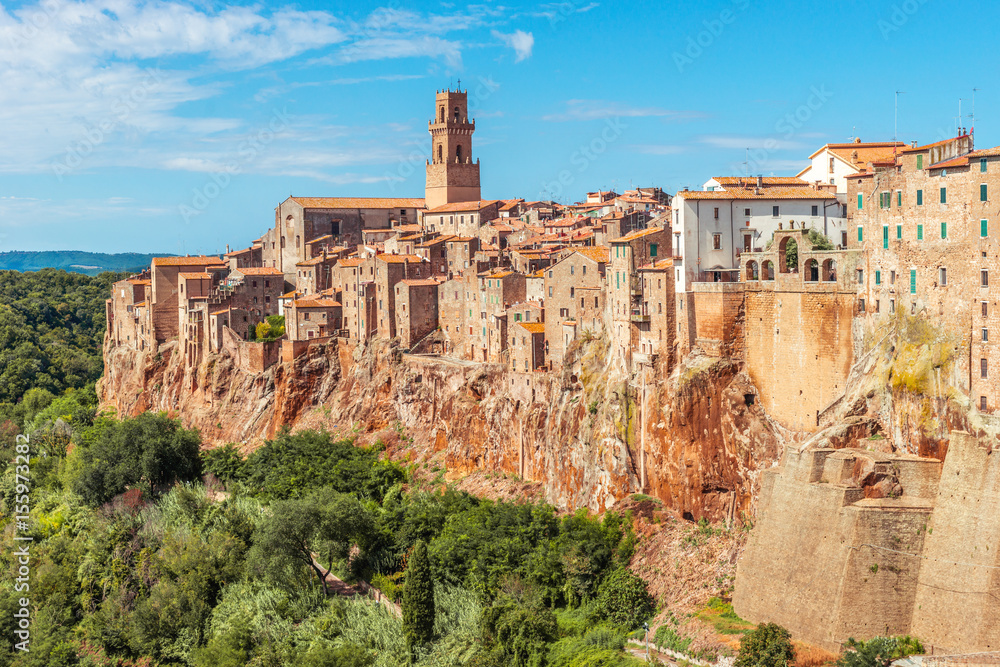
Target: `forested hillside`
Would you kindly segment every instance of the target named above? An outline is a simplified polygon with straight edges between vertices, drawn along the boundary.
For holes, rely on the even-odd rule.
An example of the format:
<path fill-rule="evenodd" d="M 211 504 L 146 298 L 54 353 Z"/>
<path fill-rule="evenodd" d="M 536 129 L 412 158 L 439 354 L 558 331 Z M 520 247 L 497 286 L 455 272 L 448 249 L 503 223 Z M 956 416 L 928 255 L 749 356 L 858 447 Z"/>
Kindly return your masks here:
<path fill-rule="evenodd" d="M 78 251 L 11 251 L 9 252 L 0 252 L 0 270 L 37 271 L 48 268 L 64 270 L 94 276 L 106 271 L 127 272 L 135 272 L 149 266 L 153 256 L 164 256 L 164 254 L 128 253 L 113 254 Z"/>
<path fill-rule="evenodd" d="M 103 368 L 101 346 L 105 328 L 104 300 L 110 295 L 110 285 L 123 274 L 107 273 L 92 277 L 57 270 L 48 269 L 31 273 L 0 271 L 0 421 L 13 415 L 11 411 L 29 389 L 59 395 L 70 389 L 81 388 L 101 377 Z"/>

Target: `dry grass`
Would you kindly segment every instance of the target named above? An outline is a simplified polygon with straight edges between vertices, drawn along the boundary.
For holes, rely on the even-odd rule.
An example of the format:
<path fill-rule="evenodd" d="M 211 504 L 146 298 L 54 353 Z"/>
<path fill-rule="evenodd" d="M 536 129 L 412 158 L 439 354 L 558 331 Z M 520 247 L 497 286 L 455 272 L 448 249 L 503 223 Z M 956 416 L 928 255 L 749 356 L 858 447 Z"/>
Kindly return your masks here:
<path fill-rule="evenodd" d="M 798 642 L 793 642 L 796 653 L 795 667 L 819 667 L 823 665 L 831 664 L 837 660 L 838 656 L 821 648 Z"/>

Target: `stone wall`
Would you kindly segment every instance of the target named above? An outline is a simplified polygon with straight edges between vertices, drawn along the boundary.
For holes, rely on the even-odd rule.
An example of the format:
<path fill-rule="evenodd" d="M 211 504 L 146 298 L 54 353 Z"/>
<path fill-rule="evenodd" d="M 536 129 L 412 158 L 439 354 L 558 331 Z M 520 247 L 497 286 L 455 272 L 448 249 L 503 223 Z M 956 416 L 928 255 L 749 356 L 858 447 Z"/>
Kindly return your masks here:
<path fill-rule="evenodd" d="M 740 283 L 691 283 L 692 291 L 692 304 L 695 334 L 695 343 L 711 356 L 737 358 L 743 358 L 744 290 L 744 285 Z"/>

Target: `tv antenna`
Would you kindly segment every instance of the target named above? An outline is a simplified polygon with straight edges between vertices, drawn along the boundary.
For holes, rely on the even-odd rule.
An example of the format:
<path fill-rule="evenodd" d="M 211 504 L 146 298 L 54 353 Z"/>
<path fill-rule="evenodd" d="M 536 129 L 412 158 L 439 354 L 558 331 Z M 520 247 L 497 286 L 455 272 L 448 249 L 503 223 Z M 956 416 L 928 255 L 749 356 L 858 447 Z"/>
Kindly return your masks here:
<path fill-rule="evenodd" d="M 905 94 L 905 91 L 901 91 L 897 90 L 895 93 L 894 120 L 893 152 L 896 153 L 898 147 L 896 145 L 898 141 L 898 96 L 901 94 Z"/>

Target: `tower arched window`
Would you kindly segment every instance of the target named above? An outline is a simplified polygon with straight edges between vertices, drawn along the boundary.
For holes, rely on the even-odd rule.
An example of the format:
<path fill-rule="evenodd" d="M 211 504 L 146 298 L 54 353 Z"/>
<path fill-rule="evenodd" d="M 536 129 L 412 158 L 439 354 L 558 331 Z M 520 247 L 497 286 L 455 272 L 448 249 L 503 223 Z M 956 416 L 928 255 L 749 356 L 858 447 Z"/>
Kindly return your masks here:
<path fill-rule="evenodd" d="M 454 119 L 457 123 L 459 120 L 459 108 L 457 105 L 454 109 Z"/>
<path fill-rule="evenodd" d="M 462 146 L 458 145 L 456 149 L 456 157 L 458 162 L 461 163 L 462 161 Z"/>
<path fill-rule="evenodd" d="M 440 122 L 445 122 L 445 107 L 443 106 L 441 107 L 440 108 Z"/>
<path fill-rule="evenodd" d="M 438 145 L 438 152 L 437 159 L 438 163 L 444 162 L 443 161 L 443 149 L 442 145 Z"/>

